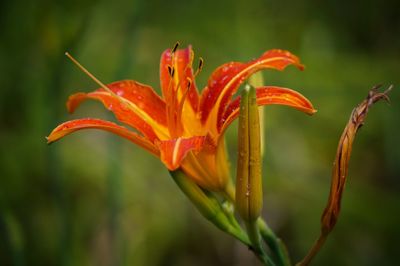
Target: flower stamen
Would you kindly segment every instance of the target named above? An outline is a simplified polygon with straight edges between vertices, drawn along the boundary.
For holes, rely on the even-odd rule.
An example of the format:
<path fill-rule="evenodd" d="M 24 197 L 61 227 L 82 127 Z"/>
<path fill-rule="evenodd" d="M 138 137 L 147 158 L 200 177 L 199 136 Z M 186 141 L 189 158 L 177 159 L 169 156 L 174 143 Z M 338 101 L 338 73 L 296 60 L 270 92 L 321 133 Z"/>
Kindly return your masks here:
<path fill-rule="evenodd" d="M 71 55 L 67 52 L 65 52 L 65 55 L 87 75 L 93 80 L 101 87 L 108 92 L 114 96 L 118 98 L 122 98 L 116 94 L 103 83 L 99 80 L 84 67 Z"/>
<path fill-rule="evenodd" d="M 168 99 L 166 99 L 169 104 L 167 106 L 167 114 L 168 126 L 170 133 L 171 137 L 175 138 L 183 135 L 184 130 L 181 119 L 184 103 L 186 99 L 193 81 L 189 78 L 187 78 L 188 82 L 187 87 L 185 91 L 182 90 L 181 81 L 180 71 L 176 56 L 176 52 L 179 42 L 177 42 L 174 47 L 171 51 L 171 65 L 167 65 L 168 72 L 170 77 L 168 88 Z M 187 64 L 184 68 L 182 73 L 186 73 L 191 64 Z M 175 74 L 175 70 L 177 70 L 179 74 Z"/>
<path fill-rule="evenodd" d="M 174 46 L 172 50 L 173 55 L 175 53 L 177 49 L 180 45 L 179 41 L 177 41 Z"/>
<path fill-rule="evenodd" d="M 181 121 L 181 118 L 185 101 L 186 99 L 192 84 L 192 80 L 188 77 L 187 78 L 187 87 L 183 95 L 179 105 L 177 119 L 179 121 Z"/>
<path fill-rule="evenodd" d="M 175 68 L 169 65 L 167 65 L 168 72 L 171 78 L 173 78 L 175 73 Z"/>
<path fill-rule="evenodd" d="M 194 74 L 194 77 L 198 77 L 196 76 L 201 72 L 204 65 L 204 59 L 201 57 L 199 57 L 199 62 L 198 67 Z"/>

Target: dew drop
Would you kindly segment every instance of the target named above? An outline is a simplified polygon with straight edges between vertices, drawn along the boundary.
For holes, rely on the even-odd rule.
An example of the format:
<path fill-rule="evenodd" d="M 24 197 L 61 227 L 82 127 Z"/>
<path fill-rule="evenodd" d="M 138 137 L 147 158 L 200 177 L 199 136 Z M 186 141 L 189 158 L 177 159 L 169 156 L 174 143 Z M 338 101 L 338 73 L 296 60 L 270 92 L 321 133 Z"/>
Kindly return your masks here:
<path fill-rule="evenodd" d="M 220 81 L 219 83 L 222 84 L 224 84 L 229 77 L 228 75 L 225 75 Z"/>

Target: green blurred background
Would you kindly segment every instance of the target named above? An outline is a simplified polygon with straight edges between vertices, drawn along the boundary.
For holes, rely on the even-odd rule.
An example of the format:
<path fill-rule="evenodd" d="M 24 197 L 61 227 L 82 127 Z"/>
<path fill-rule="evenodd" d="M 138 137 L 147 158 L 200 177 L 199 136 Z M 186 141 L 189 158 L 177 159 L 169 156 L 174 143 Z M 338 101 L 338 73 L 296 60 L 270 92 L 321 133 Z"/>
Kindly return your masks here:
<path fill-rule="evenodd" d="M 1 128 L 0 179 L 0 265 L 258 265 L 252 253 L 232 238 L 223 234 L 202 218 L 178 189 L 160 162 L 127 141 L 107 133 L 96 131 L 80 132 L 50 146 L 46 145 L 45 136 L 59 123 L 73 118 L 89 116 L 115 120 L 98 102 L 87 102 L 73 115 L 68 115 L 64 105 L 68 95 L 78 91 L 89 91 L 98 87 L 64 57 L 64 51 L 69 51 L 101 80 L 106 83 L 127 78 L 135 79 L 159 89 L 158 71 L 161 52 L 179 40 L 183 46 L 192 44 L 197 55 L 205 58 L 205 66 L 197 81 L 200 88 L 204 86 L 210 73 L 219 65 L 228 61 L 247 61 L 272 48 L 288 49 L 301 58 L 307 71 L 301 72 L 292 67 L 283 72 L 265 71 L 265 84 L 284 86 L 299 90 L 311 100 L 319 111 L 313 118 L 290 109 L 274 106 L 265 108 L 266 152 L 264 166 L 265 218 L 287 244 L 294 261 L 300 260 L 319 233 L 319 219 L 329 193 L 330 173 L 338 139 L 353 107 L 365 97 L 370 87 L 379 83 L 395 85 L 390 106 L 380 103 L 373 107 L 355 143 L 339 223 L 316 259 L 313 265 L 399 265 L 400 228 L 400 142 L 399 138 L 400 92 L 400 4 L 397 0 L 349 1 L 261 1 L 211 1 L 105 1 L 77 0 L 61 2 L 44 0 L 6 1 L 0 3 L 0 124 Z M 232 161 L 236 160 L 236 123 L 227 131 L 227 141 Z"/>

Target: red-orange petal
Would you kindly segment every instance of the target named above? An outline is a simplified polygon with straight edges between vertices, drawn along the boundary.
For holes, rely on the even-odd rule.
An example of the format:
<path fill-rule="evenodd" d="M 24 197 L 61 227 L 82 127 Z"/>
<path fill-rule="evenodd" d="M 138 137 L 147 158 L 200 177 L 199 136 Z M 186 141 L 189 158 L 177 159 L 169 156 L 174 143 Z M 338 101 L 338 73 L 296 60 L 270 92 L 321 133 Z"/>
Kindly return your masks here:
<path fill-rule="evenodd" d="M 142 110 L 158 123 L 166 126 L 165 103 L 160 97 L 153 89 L 152 87 L 138 82 L 133 80 L 122 80 L 106 85 L 109 89 L 119 96 L 135 104 Z M 68 103 L 67 107 L 70 112 L 73 112 L 79 104 L 84 98 L 80 100 L 77 99 Z M 98 92 L 104 92 L 104 89 L 101 88 L 95 91 Z"/>
<path fill-rule="evenodd" d="M 204 144 L 205 140 L 205 136 L 193 136 L 195 137 L 185 138 L 182 137 L 170 140 L 162 141 L 157 143 L 161 154 L 160 159 L 161 157 L 162 162 L 166 165 L 169 170 L 175 170 L 180 167 L 183 159 L 184 159 L 188 152 L 193 151 L 197 151 L 201 150 Z"/>
<path fill-rule="evenodd" d="M 157 148 L 149 141 L 145 138 L 123 127 L 111 122 L 99 119 L 87 118 L 82 118 L 84 119 L 79 119 L 68 121 L 59 125 L 52 131 L 48 137 L 46 137 L 48 144 L 57 141 L 63 137 L 79 130 L 86 129 L 99 129 L 111 132 L 127 139 L 143 148 L 153 154 L 159 157 L 159 152 Z"/>
<path fill-rule="evenodd" d="M 211 76 L 208 82 L 208 86 L 204 90 L 201 97 L 200 109 L 202 113 L 201 119 L 203 124 L 208 120 L 210 114 L 214 108 L 218 108 L 217 119 L 217 127 L 221 129 L 222 119 L 226 107 L 242 82 L 254 73 L 260 70 L 268 68 L 282 70 L 292 64 L 302 70 L 303 68 L 298 58 L 287 51 L 274 49 L 267 51 L 260 57 L 247 63 L 233 62 L 225 64 L 216 69 Z"/>
<path fill-rule="evenodd" d="M 173 97 L 179 97 L 176 95 L 169 95 L 178 91 L 180 95 L 184 95 L 188 87 L 188 82 L 192 83 L 188 92 L 187 98 L 191 105 L 194 111 L 198 109 L 199 101 L 199 94 L 195 83 L 195 79 L 192 67 L 193 59 L 193 53 L 192 48 L 193 47 L 189 46 L 185 49 L 179 49 L 174 53 L 175 59 L 173 63 L 171 48 L 164 51 L 161 57 L 160 64 L 160 74 L 161 86 L 164 99 L 171 102 Z M 177 77 L 178 83 L 173 79 L 171 85 L 171 76 L 169 72 L 168 67 L 174 67 L 174 77 Z M 174 99 L 178 102 L 178 98 Z"/>
<path fill-rule="evenodd" d="M 114 113 L 118 120 L 136 129 L 152 141 L 159 139 L 160 134 L 161 135 L 165 136 L 167 130 L 166 123 L 165 103 L 153 90 L 152 88 L 134 81 L 127 80 L 125 81 L 115 82 L 107 85 L 114 93 L 127 101 L 121 101 L 121 99 L 103 89 L 99 89 L 93 92 L 87 93 L 77 93 L 70 96 L 67 105 L 69 112 L 73 112 L 82 101 L 89 99 L 95 99 L 101 101 L 104 105 L 107 108 Z"/>
<path fill-rule="evenodd" d="M 274 86 L 264 86 L 256 89 L 257 102 L 258 106 L 275 104 L 288 106 L 294 108 L 310 115 L 314 114 L 316 111 L 313 106 L 311 102 L 304 96 L 296 91 L 286 88 Z M 237 118 L 239 114 L 240 104 L 240 95 L 235 100 L 231 101 L 224 114 L 223 119 L 224 122 L 219 130 L 221 132 L 225 130 L 233 120 Z"/>

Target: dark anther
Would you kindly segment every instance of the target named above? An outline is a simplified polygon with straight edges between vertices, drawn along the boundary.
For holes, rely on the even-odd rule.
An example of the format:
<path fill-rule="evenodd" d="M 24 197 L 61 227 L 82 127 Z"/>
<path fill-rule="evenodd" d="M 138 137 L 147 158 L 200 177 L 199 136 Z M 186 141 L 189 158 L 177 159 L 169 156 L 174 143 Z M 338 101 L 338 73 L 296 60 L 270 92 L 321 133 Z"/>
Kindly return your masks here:
<path fill-rule="evenodd" d="M 176 43 L 172 50 L 172 53 L 175 53 L 180 44 L 181 43 L 177 42 Z"/>
<path fill-rule="evenodd" d="M 172 78 L 174 76 L 174 72 L 175 72 L 174 68 L 169 65 L 167 66 L 169 74 Z"/>
<path fill-rule="evenodd" d="M 187 78 L 187 89 L 189 90 L 191 86 L 192 82 L 190 78 Z"/>
<path fill-rule="evenodd" d="M 204 62 L 203 58 L 200 57 L 199 60 L 198 70 L 201 71 L 202 68 L 204 64 Z"/>

